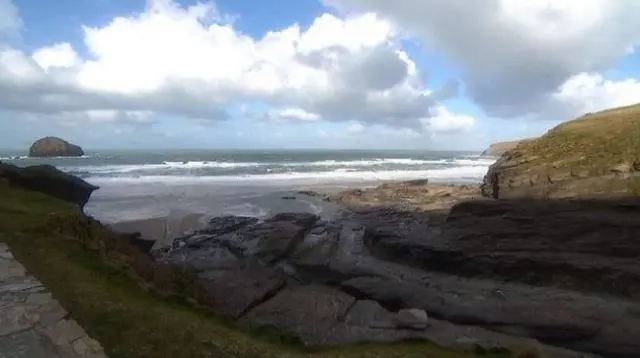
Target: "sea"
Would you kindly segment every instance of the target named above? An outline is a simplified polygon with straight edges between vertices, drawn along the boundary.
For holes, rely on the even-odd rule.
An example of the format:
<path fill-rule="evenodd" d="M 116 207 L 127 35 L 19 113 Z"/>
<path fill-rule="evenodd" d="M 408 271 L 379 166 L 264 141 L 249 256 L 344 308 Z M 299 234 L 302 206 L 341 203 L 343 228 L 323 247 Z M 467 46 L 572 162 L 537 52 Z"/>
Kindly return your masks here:
<path fill-rule="evenodd" d="M 97 150 L 87 152 L 85 156 L 77 158 L 30 158 L 19 152 L 0 152 L 0 161 L 20 166 L 50 164 L 100 187 L 92 196 L 85 209 L 87 213 L 106 223 L 199 213 L 208 217 L 227 214 L 263 217 L 286 211 L 310 211 L 322 215 L 336 209 L 317 198 L 295 194 L 301 190 L 312 190 L 331 193 L 350 188 L 375 186 L 384 182 L 425 179 L 435 183 L 467 184 L 480 182 L 495 158 L 483 157 L 476 152 L 438 151 L 346 150 Z"/>

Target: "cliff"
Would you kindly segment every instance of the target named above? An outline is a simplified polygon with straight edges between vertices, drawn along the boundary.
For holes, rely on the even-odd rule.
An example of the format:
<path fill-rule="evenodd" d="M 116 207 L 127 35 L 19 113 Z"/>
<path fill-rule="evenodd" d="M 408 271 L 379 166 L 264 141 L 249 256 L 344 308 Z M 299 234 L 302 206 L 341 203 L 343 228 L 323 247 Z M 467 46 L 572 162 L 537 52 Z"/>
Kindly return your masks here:
<path fill-rule="evenodd" d="M 609 198 L 635 196 L 640 195 L 640 105 L 633 105 L 590 114 L 562 124 L 552 129 L 540 138 L 522 143 L 516 147 L 505 152 L 490 168 L 484 179 L 481 190 L 484 196 L 498 199 L 521 198 L 549 199 L 568 198 Z"/>
<path fill-rule="evenodd" d="M 493 143 L 486 149 L 480 154 L 483 156 L 500 156 L 506 152 L 515 148 L 522 142 L 530 141 L 532 139 L 522 139 L 524 140 L 509 141 Z"/>

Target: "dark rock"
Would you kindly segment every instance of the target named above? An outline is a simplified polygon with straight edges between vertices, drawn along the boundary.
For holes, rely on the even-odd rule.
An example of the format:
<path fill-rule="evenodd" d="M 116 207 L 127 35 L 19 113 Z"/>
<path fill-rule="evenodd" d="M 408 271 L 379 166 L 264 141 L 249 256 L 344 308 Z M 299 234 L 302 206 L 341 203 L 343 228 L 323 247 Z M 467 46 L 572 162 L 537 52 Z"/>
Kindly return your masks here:
<path fill-rule="evenodd" d="M 317 192 L 312 190 L 301 190 L 296 192 L 297 194 L 302 195 L 318 198 L 322 200 L 327 200 L 330 198 L 330 194 Z"/>
<path fill-rule="evenodd" d="M 57 137 L 46 137 L 39 139 L 32 144 L 29 150 L 29 157 L 77 157 L 85 155 L 82 148 Z"/>
<path fill-rule="evenodd" d="M 262 267 L 249 266 L 242 269 L 232 270 L 214 270 L 203 272 L 198 275 L 204 288 L 209 295 L 212 301 L 212 307 L 219 313 L 231 316 L 236 319 L 241 317 L 254 307 L 267 300 L 278 292 L 284 285 L 282 274 L 275 270 Z"/>
<path fill-rule="evenodd" d="M 280 198 L 283 200 L 296 200 L 296 197 L 294 196 L 284 196 Z"/>
<path fill-rule="evenodd" d="M 219 230 L 197 233 L 176 240 L 172 249 L 156 255 L 157 259 L 196 272 L 207 288 L 215 308 L 239 319 L 245 325 L 271 328 L 299 339 L 309 345 L 328 345 L 364 342 L 393 342 L 405 339 L 430 339 L 452 346 L 502 347 L 524 342 L 561 356 L 574 357 L 572 352 L 548 346 L 543 343 L 612 356 L 633 356 L 640 352 L 633 337 L 640 334 L 640 308 L 635 293 L 639 286 L 636 273 L 640 245 L 632 233 L 639 231 L 640 203 L 602 203 L 598 206 L 575 202 L 554 206 L 549 203 L 478 200 L 454 206 L 447 220 L 436 227 L 430 226 L 429 213 L 372 208 L 344 214 L 329 222 L 310 214 L 284 214 L 238 226 L 219 224 L 240 221 L 229 217 L 215 222 Z M 577 227 L 581 216 L 589 222 L 584 230 Z"/>
<path fill-rule="evenodd" d="M 141 251 L 145 253 L 149 253 L 155 242 L 155 240 L 150 240 L 142 238 L 141 234 L 138 232 L 133 233 L 122 233 L 121 235 L 127 239 L 129 243 L 136 247 Z"/>
<path fill-rule="evenodd" d="M 82 210 L 88 201 L 92 193 L 99 188 L 87 182 L 82 179 L 63 172 L 50 165 L 40 165 L 23 168 L 18 167 L 8 164 L 0 163 L 0 178 L 6 179 L 10 185 L 19 187 L 30 190 L 37 191 L 52 196 L 61 200 L 77 204 Z"/>
<path fill-rule="evenodd" d="M 469 276 L 480 276 L 520 281 L 536 285 L 551 285 L 583 291 L 599 292 L 619 296 L 640 298 L 640 268 L 633 263 L 640 255 L 640 201 L 635 199 L 606 202 L 600 201 L 525 201 L 469 202 L 454 208 L 443 230 L 442 239 L 448 246 L 446 256 L 451 257 L 448 271 Z M 473 255 L 473 264 L 466 264 L 464 260 Z"/>
<path fill-rule="evenodd" d="M 288 222 L 307 228 L 311 226 L 320 219 L 317 215 L 309 213 L 302 212 L 300 213 L 279 213 L 268 219 L 265 221 L 270 223 L 277 222 Z"/>
<path fill-rule="evenodd" d="M 242 319 L 241 323 L 253 327 L 271 327 L 283 334 L 296 337 L 304 344 L 310 345 L 325 343 L 327 332 L 340 321 L 342 321 L 355 300 L 352 296 L 326 286 L 318 285 L 310 285 L 298 287 L 288 288 L 280 292 L 270 300 L 254 308 Z"/>
<path fill-rule="evenodd" d="M 424 186 L 430 183 L 428 179 L 416 179 L 414 180 L 405 181 L 404 184 L 412 186 Z"/>
<path fill-rule="evenodd" d="M 294 223 L 283 221 L 278 221 L 270 223 L 266 223 L 257 230 L 251 233 L 260 241 L 249 254 L 267 262 L 273 263 L 287 256 L 303 239 L 307 229 L 303 226 L 297 225 Z"/>
<path fill-rule="evenodd" d="M 465 280 L 458 277 L 441 274 L 413 274 L 409 271 L 404 271 L 403 278 L 359 277 L 343 282 L 343 289 L 359 297 L 375 300 L 389 310 L 413 307 L 425 310 L 431 316 L 460 325 L 467 325 L 487 328 L 501 333 L 535 338 L 545 342 L 579 350 L 596 352 L 609 356 L 632 355 L 640 346 L 624 342 L 640 330 L 636 318 L 631 318 L 624 313 L 638 308 L 637 303 L 622 299 L 606 298 L 555 289 L 542 289 L 526 285 L 508 284 L 473 279 Z"/>
<path fill-rule="evenodd" d="M 388 311 L 375 301 L 371 300 L 358 300 L 349 311 L 344 320 L 346 324 L 363 327 L 383 329 L 392 329 L 396 328 L 396 316 L 392 313 Z"/>
<path fill-rule="evenodd" d="M 220 235 L 233 232 L 244 226 L 255 224 L 260 220 L 254 217 L 236 216 L 221 216 L 210 219 L 206 228 L 198 231 L 198 233 L 204 233 Z"/>

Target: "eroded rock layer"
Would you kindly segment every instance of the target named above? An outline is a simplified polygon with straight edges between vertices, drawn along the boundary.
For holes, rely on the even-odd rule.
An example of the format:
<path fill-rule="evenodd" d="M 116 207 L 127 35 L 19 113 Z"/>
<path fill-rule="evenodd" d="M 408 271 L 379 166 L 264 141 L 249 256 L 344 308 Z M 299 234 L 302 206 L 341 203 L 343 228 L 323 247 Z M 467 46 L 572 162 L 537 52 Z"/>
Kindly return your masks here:
<path fill-rule="evenodd" d="M 481 345 L 488 347 L 534 344 L 553 357 L 580 356 L 576 351 L 589 352 L 615 357 L 640 355 L 640 346 L 633 337 L 640 336 L 640 270 L 637 264 L 640 251 L 640 204 L 627 202 L 563 202 L 491 201 L 481 200 L 456 205 L 444 224 L 428 226 L 427 213 L 409 212 L 375 208 L 346 213 L 333 221 L 324 221 L 311 214 L 281 214 L 264 221 L 234 216 L 214 218 L 208 228 L 175 240 L 172 246 L 153 253 L 158 260 L 193 271 L 208 290 L 214 308 L 246 326 L 271 328 L 295 337 L 309 345 L 329 345 L 371 341 L 388 342 L 411 338 L 425 338 L 448 346 Z"/>

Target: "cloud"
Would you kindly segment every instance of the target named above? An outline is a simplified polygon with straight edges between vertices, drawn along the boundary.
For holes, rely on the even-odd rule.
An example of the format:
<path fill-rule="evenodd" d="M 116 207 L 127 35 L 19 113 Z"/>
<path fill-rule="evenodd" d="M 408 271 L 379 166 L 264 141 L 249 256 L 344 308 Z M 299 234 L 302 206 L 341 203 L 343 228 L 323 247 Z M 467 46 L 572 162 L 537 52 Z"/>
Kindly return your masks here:
<path fill-rule="evenodd" d="M 347 132 L 354 134 L 358 134 L 364 132 L 366 128 L 365 127 L 363 124 L 357 122 L 350 124 L 347 128 Z"/>
<path fill-rule="evenodd" d="M 266 116 L 268 120 L 281 121 L 305 121 L 310 122 L 319 120 L 320 116 L 317 114 L 308 112 L 303 109 L 299 108 L 284 108 L 280 109 L 273 109 L 268 111 Z"/>
<path fill-rule="evenodd" d="M 469 132 L 475 127 L 475 118 L 467 115 L 458 115 L 450 113 L 446 108 L 442 106 L 435 107 L 435 113 L 430 117 L 423 120 L 424 125 L 429 132 L 438 133 L 449 133 Z"/>
<path fill-rule="evenodd" d="M 608 68 L 617 60 L 633 51 L 640 43 L 640 2 L 601 0 L 479 0 L 475 1 L 457 0 L 444 1 L 436 0 L 323 0 L 326 4 L 336 7 L 349 14 L 374 12 L 395 25 L 406 34 L 419 37 L 426 49 L 439 52 L 461 69 L 468 95 L 491 116 L 504 117 L 517 117 L 532 113 L 543 113 L 545 109 L 562 105 L 555 93 L 560 88 L 564 88 L 573 77 L 581 73 L 598 73 Z"/>
<path fill-rule="evenodd" d="M 600 74 L 594 74 L 582 73 L 572 77 L 563 84 L 553 95 L 556 100 L 574 108 L 576 112 L 586 113 L 589 112 L 594 112 L 612 107 L 617 107 L 640 103 L 640 80 L 634 79 L 629 79 L 621 81 L 615 81 L 605 80 Z"/>
<path fill-rule="evenodd" d="M 77 112 L 92 121 L 128 121 L 132 123 L 147 123 L 154 113 L 162 113 L 191 119 L 201 125 L 232 118 L 228 108 L 245 103 L 256 103 L 265 108 L 262 118 L 281 120 L 314 121 L 355 121 L 422 130 L 422 122 L 439 100 L 454 94 L 450 84 L 439 90 L 427 89 L 423 80 L 424 76 L 402 47 L 394 24 L 370 12 L 342 18 L 327 13 L 317 17 L 309 27 L 304 29 L 295 24 L 281 30 L 268 32 L 261 38 L 253 38 L 233 28 L 233 18 L 220 13 L 214 3 L 198 3 L 192 6 L 183 6 L 171 0 L 148 0 L 145 11 L 134 15 L 117 17 L 103 27 L 83 26 L 84 42 L 89 54 L 85 59 L 67 42 L 56 43 L 28 53 L 10 48 L 0 48 L 0 109 L 20 112 L 38 113 L 53 116 Z"/>
<path fill-rule="evenodd" d="M 70 68 L 72 68 L 80 64 L 81 60 L 69 43 L 59 43 L 48 47 L 44 47 L 37 50 L 33 53 L 32 58 L 42 70 L 47 73 L 51 70 Z"/>

